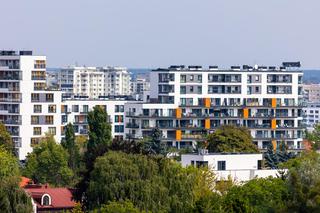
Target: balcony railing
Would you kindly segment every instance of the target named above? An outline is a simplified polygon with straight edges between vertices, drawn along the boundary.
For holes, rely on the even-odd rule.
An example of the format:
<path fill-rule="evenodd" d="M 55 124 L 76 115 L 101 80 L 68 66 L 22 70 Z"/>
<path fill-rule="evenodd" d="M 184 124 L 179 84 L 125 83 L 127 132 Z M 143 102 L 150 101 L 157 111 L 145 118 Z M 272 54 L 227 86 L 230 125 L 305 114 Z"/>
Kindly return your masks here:
<path fill-rule="evenodd" d="M 127 123 L 126 126 L 126 128 L 139 128 L 139 124 L 133 123 Z"/>

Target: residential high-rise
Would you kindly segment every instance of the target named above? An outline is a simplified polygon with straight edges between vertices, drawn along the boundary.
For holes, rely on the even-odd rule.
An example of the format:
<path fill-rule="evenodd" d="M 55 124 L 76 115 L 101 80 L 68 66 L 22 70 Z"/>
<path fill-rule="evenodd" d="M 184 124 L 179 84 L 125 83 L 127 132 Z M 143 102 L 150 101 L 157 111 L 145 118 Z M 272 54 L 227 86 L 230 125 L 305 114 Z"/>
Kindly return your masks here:
<path fill-rule="evenodd" d="M 40 139 L 47 132 L 53 134 L 58 141 L 60 141 L 60 128 L 56 128 L 61 124 L 60 108 L 61 96 L 61 91 L 52 91 L 47 88 L 46 83 L 46 56 L 36 56 L 32 55 L 32 51 L 0 51 L 0 119 L 5 125 L 7 129 L 10 133 L 14 142 L 17 154 L 22 161 L 28 153 L 32 151 L 32 146 L 39 143 Z"/>
<path fill-rule="evenodd" d="M 271 142 L 274 146 L 284 140 L 289 148 L 296 150 L 302 148 L 303 129 L 302 124 L 302 104 L 303 100 L 302 83 L 303 71 L 293 67 L 297 63 L 283 63 L 288 67 L 242 66 L 233 66 L 229 69 L 220 69 L 216 66 L 210 66 L 207 70 L 199 66 L 172 66 L 167 69 L 157 69 L 152 71 L 150 76 L 151 86 L 149 103 L 125 103 L 126 122 L 132 126 L 125 129 L 127 138 L 145 137 L 150 135 L 153 128 L 157 127 L 161 129 L 164 141 L 173 146 L 180 147 L 193 146 L 196 142 L 206 140 L 206 135 L 215 131 L 215 129 L 223 125 L 245 126 L 249 128 L 255 144 L 261 149 L 266 149 Z"/>
<path fill-rule="evenodd" d="M 304 96 L 306 102 L 320 102 L 320 84 L 303 84 Z"/>
<path fill-rule="evenodd" d="M 59 76 L 59 84 L 61 89 L 66 92 L 65 95 L 69 97 L 74 96 L 85 96 L 89 98 L 97 98 L 105 96 L 127 96 L 131 95 L 130 86 L 130 75 L 126 68 L 120 67 L 70 67 L 61 69 Z"/>

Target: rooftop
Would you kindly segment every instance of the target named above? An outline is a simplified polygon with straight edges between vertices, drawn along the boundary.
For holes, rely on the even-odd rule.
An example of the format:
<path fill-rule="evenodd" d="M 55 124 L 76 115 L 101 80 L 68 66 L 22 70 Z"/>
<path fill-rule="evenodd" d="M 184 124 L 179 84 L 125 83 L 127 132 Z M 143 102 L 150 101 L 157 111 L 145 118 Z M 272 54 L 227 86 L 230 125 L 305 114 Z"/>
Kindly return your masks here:
<path fill-rule="evenodd" d="M 28 55 L 32 55 L 32 51 L 28 50 L 19 51 L 9 50 L 0 50 L 0 56 L 21 56 Z"/>

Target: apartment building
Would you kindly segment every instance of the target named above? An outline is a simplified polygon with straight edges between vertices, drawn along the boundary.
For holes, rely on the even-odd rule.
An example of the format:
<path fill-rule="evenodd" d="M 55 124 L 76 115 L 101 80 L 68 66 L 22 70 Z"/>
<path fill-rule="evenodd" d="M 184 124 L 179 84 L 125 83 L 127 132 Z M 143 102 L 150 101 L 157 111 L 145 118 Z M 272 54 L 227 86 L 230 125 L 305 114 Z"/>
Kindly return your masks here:
<path fill-rule="evenodd" d="M 148 78 L 146 77 L 138 77 L 133 80 L 132 79 L 131 85 L 132 89 L 132 93 L 138 101 L 139 100 L 143 100 L 143 96 L 146 91 L 150 91 L 150 82 Z"/>
<path fill-rule="evenodd" d="M 88 112 L 92 110 L 95 106 L 99 106 L 103 108 L 107 112 L 108 116 L 107 120 L 111 123 L 112 131 L 112 135 L 114 139 L 118 140 L 122 140 L 125 135 L 124 131 L 125 127 L 124 122 L 124 104 L 128 101 L 124 99 L 109 99 L 67 99 L 62 101 L 61 110 L 62 138 L 64 135 L 64 128 L 69 122 L 73 123 L 76 135 L 88 135 Z"/>
<path fill-rule="evenodd" d="M 120 67 L 68 67 L 60 70 L 58 80 L 61 90 L 65 92 L 65 97 L 80 96 L 91 98 L 98 98 L 104 96 L 127 96 L 131 94 L 130 87 L 130 75 L 126 68 Z"/>
<path fill-rule="evenodd" d="M 316 125 L 320 123 L 320 102 L 308 102 L 303 110 L 304 110 L 303 116 L 304 118 L 303 120 L 305 125 L 306 125 L 308 131 L 312 131 L 314 129 L 314 125 Z"/>
<path fill-rule="evenodd" d="M 303 84 L 304 96 L 306 102 L 320 102 L 320 84 Z"/>
<path fill-rule="evenodd" d="M 126 103 L 125 108 L 126 115 L 125 122 L 132 126 L 125 129 L 127 138 L 146 137 L 150 135 L 152 129 L 157 127 L 161 129 L 164 141 L 170 145 L 180 148 L 193 145 L 197 142 L 206 141 L 206 135 L 215 131 L 215 129 L 223 125 L 232 125 L 248 127 L 253 138 L 253 142 L 262 150 L 267 148 L 268 144 L 272 142 L 275 146 L 281 141 L 285 141 L 290 149 L 297 150 L 302 148 L 303 129 L 302 124 L 302 104 L 303 100 L 302 81 L 303 74 L 296 63 L 284 63 L 282 67 L 278 68 L 274 66 L 233 66 L 229 69 L 219 69 L 216 65 L 205 69 L 200 66 L 172 66 L 166 69 L 157 69 L 152 71 L 150 75 L 151 86 L 150 93 L 150 103 Z"/>
<path fill-rule="evenodd" d="M 60 141 L 60 128 L 56 128 L 61 124 L 60 108 L 61 96 L 61 91 L 50 91 L 46 86 L 46 56 L 36 56 L 32 55 L 32 51 L 0 51 L 0 119 L 10 133 L 14 142 L 17 154 L 20 160 L 24 159 L 28 152 L 31 152 L 33 146 L 39 143 L 41 137 L 47 132 L 55 135 L 55 139 Z"/>

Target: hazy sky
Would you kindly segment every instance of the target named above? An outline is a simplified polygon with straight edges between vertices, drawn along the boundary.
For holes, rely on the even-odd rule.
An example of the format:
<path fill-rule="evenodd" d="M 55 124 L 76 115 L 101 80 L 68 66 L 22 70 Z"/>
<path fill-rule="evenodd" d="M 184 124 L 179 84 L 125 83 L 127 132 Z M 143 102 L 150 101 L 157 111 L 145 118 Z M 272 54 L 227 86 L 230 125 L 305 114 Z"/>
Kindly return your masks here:
<path fill-rule="evenodd" d="M 32 49 L 35 53 L 47 55 L 48 67 L 59 67 L 78 63 L 78 65 L 121 65 L 133 68 L 144 67 L 165 67 L 171 64 L 215 65 L 224 66 L 250 64 L 278 65 L 283 61 L 293 61 L 300 60 L 305 68 L 320 68 L 320 0 L 164 0 L 14 0 L 2 0 L 0 16 L 1 20 L 0 49 Z"/>

